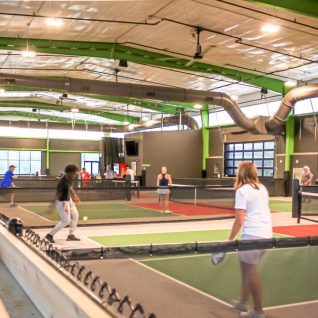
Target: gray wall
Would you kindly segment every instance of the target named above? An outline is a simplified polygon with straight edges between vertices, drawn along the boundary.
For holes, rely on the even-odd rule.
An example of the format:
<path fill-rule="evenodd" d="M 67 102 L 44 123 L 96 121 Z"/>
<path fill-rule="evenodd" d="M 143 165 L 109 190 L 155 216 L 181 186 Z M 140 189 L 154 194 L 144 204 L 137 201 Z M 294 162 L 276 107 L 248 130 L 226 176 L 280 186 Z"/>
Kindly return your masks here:
<path fill-rule="evenodd" d="M 152 165 L 147 170 L 147 185 L 155 185 L 157 176 L 160 172 L 162 166 L 167 166 L 169 172 L 172 176 L 172 178 L 196 178 L 201 177 L 202 163 L 202 136 L 201 131 L 189 131 L 163 132 L 153 132 L 145 133 L 143 139 L 143 163 Z"/>
<path fill-rule="evenodd" d="M 81 153 L 57 153 L 51 152 L 50 155 L 50 175 L 52 176 L 56 176 L 58 175 L 60 171 L 64 171 L 65 166 L 69 164 L 74 164 L 79 168 L 80 168 L 81 162 Z"/>

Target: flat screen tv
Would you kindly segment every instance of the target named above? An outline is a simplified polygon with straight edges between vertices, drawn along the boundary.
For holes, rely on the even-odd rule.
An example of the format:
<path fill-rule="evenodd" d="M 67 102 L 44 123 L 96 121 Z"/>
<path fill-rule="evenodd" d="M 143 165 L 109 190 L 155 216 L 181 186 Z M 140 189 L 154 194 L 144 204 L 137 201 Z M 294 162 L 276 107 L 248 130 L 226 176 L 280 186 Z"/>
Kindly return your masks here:
<path fill-rule="evenodd" d="M 138 156 L 138 143 L 134 141 L 127 141 L 125 142 L 126 150 L 126 155 L 129 156 Z"/>

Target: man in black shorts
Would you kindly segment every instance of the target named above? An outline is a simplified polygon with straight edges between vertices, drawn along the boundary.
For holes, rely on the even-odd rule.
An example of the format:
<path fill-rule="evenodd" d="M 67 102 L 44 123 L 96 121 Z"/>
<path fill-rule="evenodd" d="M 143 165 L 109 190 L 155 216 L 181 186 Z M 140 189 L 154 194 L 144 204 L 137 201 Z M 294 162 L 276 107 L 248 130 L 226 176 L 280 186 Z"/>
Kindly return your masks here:
<path fill-rule="evenodd" d="M 77 224 L 79 216 L 75 203 L 79 203 L 80 201 L 79 197 L 76 195 L 72 186 L 72 181 L 76 178 L 78 169 L 75 165 L 68 165 L 65 169 L 65 174 L 60 180 L 57 186 L 56 199 L 56 207 L 59 213 L 61 220 L 45 237 L 50 243 L 55 243 L 53 237 L 56 233 L 65 227 L 70 225 L 70 229 L 69 234 L 67 238 L 68 241 L 81 241 L 74 234 Z"/>

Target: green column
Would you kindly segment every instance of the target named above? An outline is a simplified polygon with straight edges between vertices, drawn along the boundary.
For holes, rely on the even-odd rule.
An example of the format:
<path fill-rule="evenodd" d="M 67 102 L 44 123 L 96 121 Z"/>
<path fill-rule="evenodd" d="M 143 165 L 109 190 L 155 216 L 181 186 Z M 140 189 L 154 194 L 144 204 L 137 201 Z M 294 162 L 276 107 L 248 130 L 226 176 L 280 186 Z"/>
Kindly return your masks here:
<path fill-rule="evenodd" d="M 209 124 L 209 112 L 207 104 L 201 111 L 202 131 L 202 142 L 203 148 L 202 155 L 203 153 L 202 162 L 202 177 L 205 178 L 206 176 L 206 159 L 208 158 L 209 154 L 209 128 L 208 130 Z"/>
<path fill-rule="evenodd" d="M 291 114 L 285 123 L 285 172 L 290 172 L 291 168 L 291 155 L 293 154 L 294 150 L 294 144 L 295 124 L 295 119 L 294 115 Z"/>

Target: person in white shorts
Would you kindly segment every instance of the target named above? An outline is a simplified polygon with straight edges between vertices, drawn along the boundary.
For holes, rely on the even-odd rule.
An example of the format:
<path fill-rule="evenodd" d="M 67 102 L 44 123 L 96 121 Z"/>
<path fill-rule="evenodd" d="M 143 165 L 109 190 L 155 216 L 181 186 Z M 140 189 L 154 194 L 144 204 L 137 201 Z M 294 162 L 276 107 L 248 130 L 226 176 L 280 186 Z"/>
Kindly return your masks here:
<path fill-rule="evenodd" d="M 239 165 L 234 189 L 236 189 L 235 200 L 235 206 L 236 216 L 228 239 L 233 241 L 242 228 L 241 240 L 272 238 L 272 225 L 269 204 L 269 197 L 268 192 L 264 185 L 260 184 L 257 173 L 257 168 L 252 162 L 243 162 Z M 262 306 L 262 292 L 257 267 L 264 252 L 263 250 L 251 250 L 249 251 L 239 251 L 238 255 L 240 262 L 242 277 L 242 296 L 241 300 L 233 304 L 235 308 L 241 312 L 239 317 L 252 318 L 265 318 Z M 254 310 L 247 311 L 246 303 L 251 293 L 254 303 Z"/>
<path fill-rule="evenodd" d="M 50 243 L 55 243 L 53 236 L 59 231 L 70 224 L 70 230 L 66 241 L 80 241 L 80 239 L 75 236 L 74 233 L 76 229 L 79 217 L 79 215 L 75 203 L 80 203 L 80 199 L 76 194 L 72 186 L 72 181 L 76 178 L 78 169 L 75 165 L 68 165 L 65 169 L 65 174 L 60 180 L 57 186 L 56 199 L 56 207 L 59 213 L 61 220 L 45 237 Z"/>

